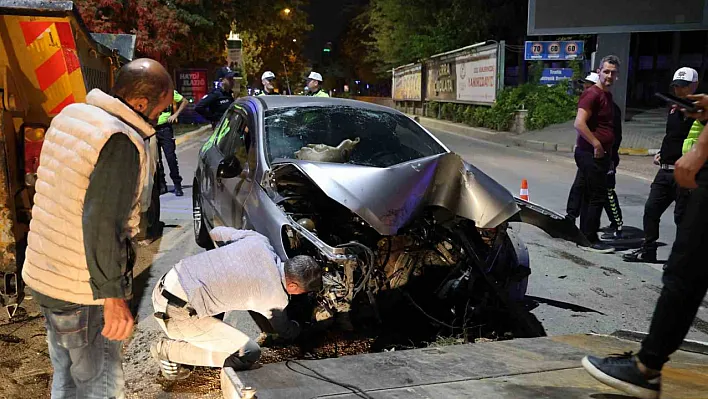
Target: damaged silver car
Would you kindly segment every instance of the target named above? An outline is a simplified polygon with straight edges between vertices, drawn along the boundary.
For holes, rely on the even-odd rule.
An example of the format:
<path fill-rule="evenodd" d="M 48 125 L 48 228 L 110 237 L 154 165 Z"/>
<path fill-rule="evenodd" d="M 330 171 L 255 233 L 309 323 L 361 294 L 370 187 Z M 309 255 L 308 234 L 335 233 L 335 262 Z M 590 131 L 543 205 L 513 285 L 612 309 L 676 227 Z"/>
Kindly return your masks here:
<path fill-rule="evenodd" d="M 491 300 L 508 307 L 525 296 L 530 268 L 528 250 L 509 222 L 529 222 L 555 236 L 575 241 L 584 240 L 576 227 L 553 212 L 515 198 L 507 189 L 445 147 L 440 141 L 411 118 L 393 109 L 357 101 L 327 98 L 268 96 L 237 99 L 201 150 L 194 183 L 194 227 L 197 244 L 208 249 L 214 244 L 207 233 L 216 226 L 253 229 L 267 236 L 282 259 L 301 254 L 315 255 L 324 269 L 324 290 L 317 295 L 316 321 L 332 320 L 335 315 L 349 315 L 358 307 L 371 309 L 373 317 L 381 317 L 379 301 L 395 292 L 406 296 L 409 289 L 426 291 L 449 311 L 449 320 L 460 320 L 459 314 Z"/>

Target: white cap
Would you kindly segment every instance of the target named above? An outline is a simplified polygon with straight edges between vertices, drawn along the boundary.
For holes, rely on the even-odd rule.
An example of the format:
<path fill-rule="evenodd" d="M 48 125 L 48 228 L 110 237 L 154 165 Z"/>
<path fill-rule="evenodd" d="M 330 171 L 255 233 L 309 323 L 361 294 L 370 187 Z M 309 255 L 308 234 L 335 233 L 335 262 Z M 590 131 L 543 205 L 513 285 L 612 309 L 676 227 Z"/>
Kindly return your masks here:
<path fill-rule="evenodd" d="M 324 81 L 323 80 L 322 75 L 316 72 L 311 72 L 307 79 L 310 80 L 316 80 L 320 82 Z"/>
<path fill-rule="evenodd" d="M 271 71 L 265 71 L 262 76 L 262 80 L 270 79 L 274 79 L 275 78 L 275 74 Z"/>
<path fill-rule="evenodd" d="M 692 83 L 698 82 L 698 74 L 696 70 L 692 68 L 688 67 L 680 67 L 675 73 L 672 81 L 671 86 L 678 86 L 683 87 L 687 86 Z"/>
<path fill-rule="evenodd" d="M 599 75 L 595 72 L 590 72 L 589 75 L 584 78 L 584 80 L 590 83 L 596 84 L 599 80 Z"/>

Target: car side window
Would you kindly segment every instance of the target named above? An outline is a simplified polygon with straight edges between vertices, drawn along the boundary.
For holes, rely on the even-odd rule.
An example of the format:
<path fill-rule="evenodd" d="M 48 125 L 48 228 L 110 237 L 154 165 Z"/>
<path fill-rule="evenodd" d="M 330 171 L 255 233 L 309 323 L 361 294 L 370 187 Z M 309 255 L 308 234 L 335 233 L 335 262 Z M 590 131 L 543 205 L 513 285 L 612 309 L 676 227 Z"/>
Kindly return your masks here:
<path fill-rule="evenodd" d="M 252 131 L 253 127 L 250 122 L 245 110 L 241 110 L 241 117 L 243 122 L 240 126 L 237 133 L 239 139 L 235 141 L 235 145 L 233 149 L 233 153 L 241 163 L 242 165 L 246 164 L 252 143 L 253 135 Z"/>
<path fill-rule="evenodd" d="M 240 133 L 243 123 L 243 119 L 240 113 L 233 111 L 229 116 L 227 125 L 219 135 L 216 144 L 222 155 L 227 156 L 233 154 L 240 141 Z"/>

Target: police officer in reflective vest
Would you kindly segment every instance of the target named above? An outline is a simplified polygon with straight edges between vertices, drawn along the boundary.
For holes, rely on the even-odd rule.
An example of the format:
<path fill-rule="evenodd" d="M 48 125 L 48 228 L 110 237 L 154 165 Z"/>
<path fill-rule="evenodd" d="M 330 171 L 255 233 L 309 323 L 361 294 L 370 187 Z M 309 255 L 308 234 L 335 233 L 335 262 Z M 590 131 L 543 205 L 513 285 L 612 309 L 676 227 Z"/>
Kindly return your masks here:
<path fill-rule="evenodd" d="M 222 67 L 217 70 L 217 78 L 219 81 L 219 87 L 214 89 L 197 104 L 195 108 L 196 112 L 211 122 L 213 128 L 215 127 L 234 100 L 233 90 L 234 84 L 233 80 L 237 73 L 228 67 Z"/>
<path fill-rule="evenodd" d="M 157 165 L 157 169 L 160 193 L 161 195 L 167 193 L 167 186 L 162 158 L 163 151 L 170 170 L 170 176 L 174 184 L 174 192 L 176 196 L 184 196 L 181 184 L 182 178 L 179 173 L 178 163 L 175 149 L 176 149 L 174 133 L 172 125 L 178 118 L 182 111 L 186 108 L 187 104 L 182 95 L 175 90 L 173 96 L 173 103 L 178 104 L 177 110 L 173 114 L 173 107 L 172 103 L 159 117 L 156 132 L 158 146 Z"/>
<path fill-rule="evenodd" d="M 275 74 L 271 71 L 267 71 L 263 73 L 262 78 L 263 91 L 257 95 L 259 96 L 270 95 L 275 95 L 279 94 L 274 91 L 275 88 L 273 82 L 275 79 Z"/>
<path fill-rule="evenodd" d="M 309 96 L 318 97 L 330 97 L 327 92 L 323 91 L 321 87 L 323 80 L 322 75 L 316 72 L 311 72 L 307 78 L 306 89 Z"/>

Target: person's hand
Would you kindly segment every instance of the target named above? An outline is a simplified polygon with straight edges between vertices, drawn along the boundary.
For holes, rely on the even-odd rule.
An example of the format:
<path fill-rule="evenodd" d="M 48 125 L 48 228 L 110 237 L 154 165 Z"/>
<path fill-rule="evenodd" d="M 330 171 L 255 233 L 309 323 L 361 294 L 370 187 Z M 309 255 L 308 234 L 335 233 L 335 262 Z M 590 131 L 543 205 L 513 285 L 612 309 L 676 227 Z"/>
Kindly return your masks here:
<path fill-rule="evenodd" d="M 694 105 L 698 108 L 705 109 L 703 110 L 708 109 L 708 95 L 704 94 L 694 94 L 692 95 L 688 95 L 687 98 L 691 100 L 694 100 Z"/>
<path fill-rule="evenodd" d="M 117 298 L 107 298 L 104 302 L 104 328 L 101 335 L 110 340 L 118 341 L 127 339 L 131 335 L 134 325 L 134 320 L 131 312 L 125 299 Z"/>
<path fill-rule="evenodd" d="M 699 147 L 694 146 L 691 151 L 687 153 L 678 160 L 675 165 L 674 177 L 679 186 L 690 189 L 696 188 L 697 186 L 695 179 L 697 173 L 703 166 L 708 158 L 708 154 L 701 151 Z"/>
<path fill-rule="evenodd" d="M 655 165 L 660 165 L 661 159 L 660 153 L 658 153 L 654 156 L 654 160 L 653 161 Z"/>
<path fill-rule="evenodd" d="M 173 124 L 176 120 L 177 122 L 178 115 L 173 114 L 169 116 L 167 120 L 169 122 L 167 123 Z"/>
<path fill-rule="evenodd" d="M 605 153 L 604 149 L 600 143 L 599 142 L 595 145 L 594 146 L 594 158 L 596 159 L 600 159 L 605 157 Z"/>
<path fill-rule="evenodd" d="M 273 347 L 284 346 L 288 344 L 288 341 L 280 337 L 280 335 L 276 333 L 267 333 L 261 332 L 257 338 L 256 341 L 257 344 L 262 347 Z"/>

